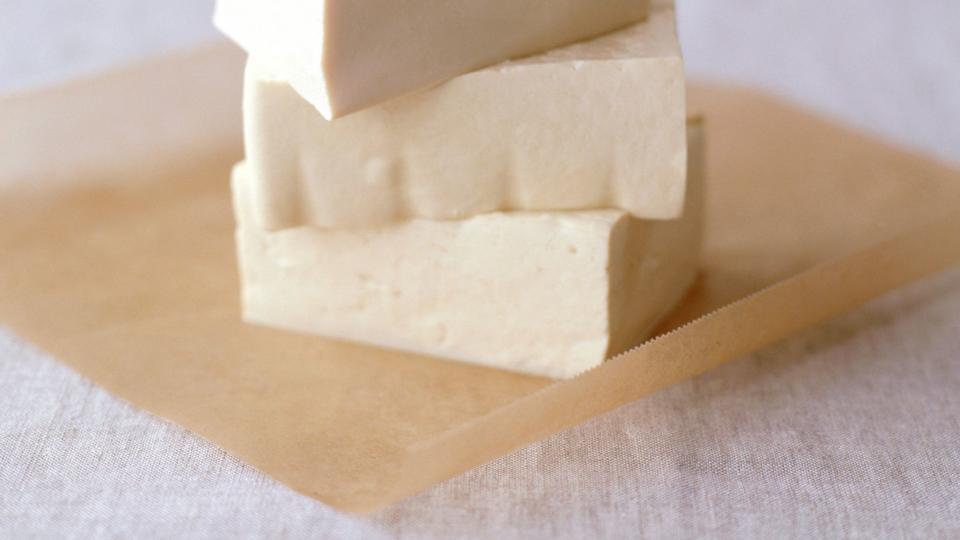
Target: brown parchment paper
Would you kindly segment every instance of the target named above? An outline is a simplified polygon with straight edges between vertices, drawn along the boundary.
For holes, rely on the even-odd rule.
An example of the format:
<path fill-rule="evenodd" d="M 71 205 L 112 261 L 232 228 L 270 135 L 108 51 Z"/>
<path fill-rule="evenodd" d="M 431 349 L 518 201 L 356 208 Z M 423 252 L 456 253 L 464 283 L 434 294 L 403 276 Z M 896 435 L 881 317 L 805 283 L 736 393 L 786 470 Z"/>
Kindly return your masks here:
<path fill-rule="evenodd" d="M 828 123 L 801 110 L 751 91 L 704 86 L 691 89 L 692 109 L 706 115 L 708 150 L 708 209 L 703 278 L 696 291 L 663 328 L 664 335 L 576 379 L 558 382 L 251 326 L 240 322 L 228 182 L 229 167 L 241 157 L 239 114 L 242 58 L 229 47 L 218 46 L 47 91 L 0 100 L 0 323 L 120 397 L 189 428 L 293 488 L 344 510 L 373 510 L 524 445 L 752 351 L 960 260 L 960 173 Z"/>

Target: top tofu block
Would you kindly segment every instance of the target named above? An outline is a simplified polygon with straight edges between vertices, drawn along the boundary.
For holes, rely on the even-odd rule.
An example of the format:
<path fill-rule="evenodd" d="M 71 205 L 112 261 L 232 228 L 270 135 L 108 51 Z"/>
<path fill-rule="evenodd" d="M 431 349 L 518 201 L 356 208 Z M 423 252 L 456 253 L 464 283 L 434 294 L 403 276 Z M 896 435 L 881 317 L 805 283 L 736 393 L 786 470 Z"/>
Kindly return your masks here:
<path fill-rule="evenodd" d="M 306 225 L 324 228 L 375 226 L 415 218 L 440 220 L 461 219 L 483 213 L 508 210 L 545 211 L 616 208 L 642 219 L 674 219 L 682 213 L 686 184 L 685 81 L 672 4 L 656 2 L 648 21 L 589 41 L 462 75 L 427 91 L 411 94 L 334 121 L 327 121 L 253 55 L 248 63 L 244 102 L 246 152 L 259 226 L 269 231 Z"/>
<path fill-rule="evenodd" d="M 502 61 L 545 51 L 621 28 L 647 17 L 648 0 L 218 0 L 214 18 L 215 25 L 249 53 L 262 59 L 274 73 L 284 78 L 328 120 L 355 112 L 390 99 Z"/>

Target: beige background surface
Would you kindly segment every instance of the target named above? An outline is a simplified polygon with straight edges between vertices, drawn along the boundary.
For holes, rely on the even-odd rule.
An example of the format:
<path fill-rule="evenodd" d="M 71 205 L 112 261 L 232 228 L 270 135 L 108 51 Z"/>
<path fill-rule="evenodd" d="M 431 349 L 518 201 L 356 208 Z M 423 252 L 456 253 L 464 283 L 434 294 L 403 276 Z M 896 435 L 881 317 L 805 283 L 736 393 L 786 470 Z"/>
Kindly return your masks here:
<path fill-rule="evenodd" d="M 856 314 L 465 475 L 371 519 L 345 517 L 288 491 L 177 427 L 135 411 L 103 393 L 9 333 L 0 333 L 0 537 L 332 536 L 353 537 L 431 536 L 580 537 L 601 533 L 607 536 L 951 536 L 960 532 L 960 340 L 960 274 L 955 272 L 887 298 Z M 836 107 L 845 118 L 942 155 L 957 152 L 956 75 L 945 69 L 960 50 L 942 30 L 957 4 L 929 2 L 908 15 L 872 5 L 869 18 L 823 18 L 823 6 L 776 10 L 745 1 L 729 4 L 752 24 L 703 4 L 685 8 L 691 69 L 699 73 L 733 76 L 794 94 L 826 111 Z M 67 12 L 45 28 L 40 6 L 71 3 L 2 1 L 2 35 L 4 51 L 17 50 L 20 64 L 2 63 L 0 85 L 13 88 L 77 73 L 123 58 L 208 37 L 198 6 L 145 9 L 140 3 L 95 1 Z M 777 57 L 789 57 L 798 69 L 782 71 Z M 840 11 L 869 7 L 863 2 L 845 2 Z M 919 25 L 903 40 L 901 27 Z"/>
<path fill-rule="evenodd" d="M 958 425 L 960 374 L 960 272 L 954 272 L 887 298 L 858 313 L 482 467 L 369 519 L 344 516 L 286 489 L 178 427 L 145 415 L 118 401 L 10 335 L 0 337 L 2 384 L 0 427 L 0 537 L 98 538 L 231 537 L 421 538 L 754 537 L 955 537 L 960 531 L 960 439 Z"/>

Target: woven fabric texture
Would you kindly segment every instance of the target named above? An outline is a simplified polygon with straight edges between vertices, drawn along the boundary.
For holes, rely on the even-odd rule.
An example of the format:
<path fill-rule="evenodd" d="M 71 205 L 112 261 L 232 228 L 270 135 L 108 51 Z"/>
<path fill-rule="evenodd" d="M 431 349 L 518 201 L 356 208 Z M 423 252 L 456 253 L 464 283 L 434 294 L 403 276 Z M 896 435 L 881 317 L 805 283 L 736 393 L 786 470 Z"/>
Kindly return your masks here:
<path fill-rule="evenodd" d="M 0 338 L 0 537 L 112 538 L 227 537 L 425 538 L 758 537 L 956 537 L 960 525 L 960 270 L 884 297 L 867 308 L 482 467 L 368 518 L 346 516 L 288 490 L 181 428 L 122 403 L 6 332 Z"/>

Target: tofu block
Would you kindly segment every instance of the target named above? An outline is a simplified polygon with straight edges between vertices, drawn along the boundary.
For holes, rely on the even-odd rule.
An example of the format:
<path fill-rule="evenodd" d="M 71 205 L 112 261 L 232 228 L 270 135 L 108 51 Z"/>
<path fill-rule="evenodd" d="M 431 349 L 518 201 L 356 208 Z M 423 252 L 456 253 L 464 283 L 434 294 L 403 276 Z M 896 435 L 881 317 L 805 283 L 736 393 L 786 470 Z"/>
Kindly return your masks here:
<path fill-rule="evenodd" d="M 684 218 L 667 221 L 638 220 L 619 210 L 491 213 L 456 221 L 415 220 L 374 229 L 330 230 L 302 227 L 269 233 L 252 220 L 249 167 L 241 163 L 234 171 L 233 185 L 238 223 L 237 235 L 243 290 L 243 314 L 249 322 L 554 378 L 570 378 L 637 344 L 684 295 L 697 273 L 702 227 L 703 175 L 700 127 L 691 129 L 690 193 Z"/>
<path fill-rule="evenodd" d="M 508 59 L 525 56 L 606 33 L 646 18 L 649 0 L 221 0 L 217 1 L 213 24 L 251 54 L 260 57 L 328 119 L 339 117 Z"/>
<path fill-rule="evenodd" d="M 255 56 L 250 59 L 245 86 L 245 140 L 254 210 L 258 225 L 269 231 L 304 225 L 326 228 L 367 227 L 417 218 L 440 220 L 461 219 L 493 211 L 541 211 L 615 208 L 644 219 L 673 219 L 681 214 L 686 183 L 685 82 L 672 5 L 654 8 L 648 22 L 591 41 L 464 75 L 437 87 L 330 122 L 323 118 L 287 84 L 277 80 Z"/>

